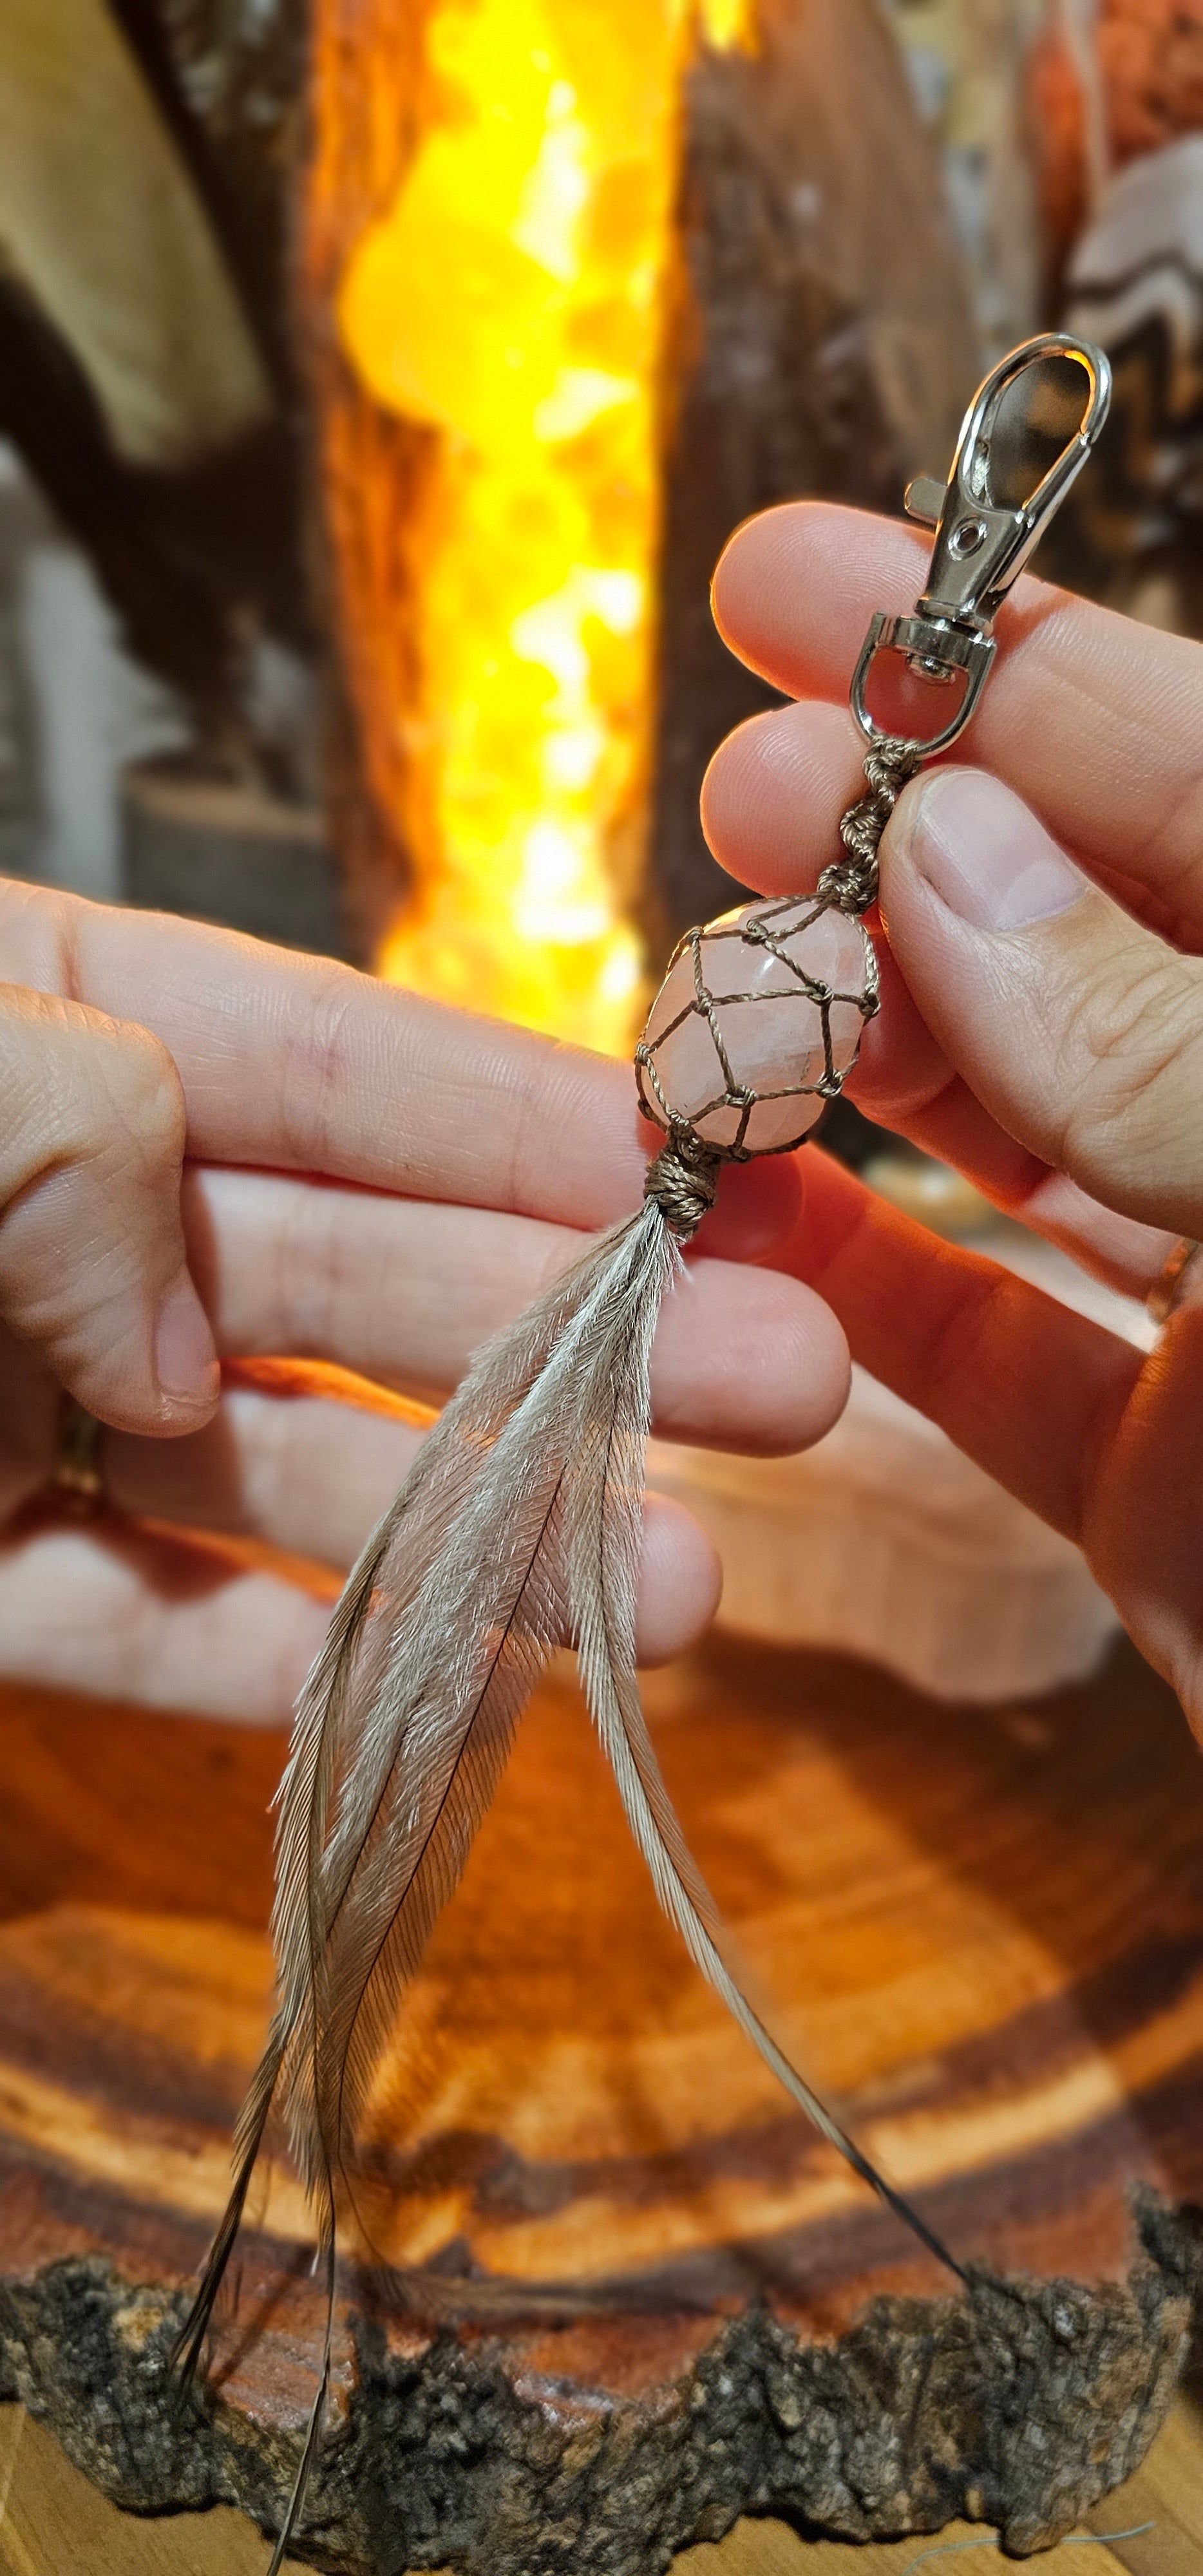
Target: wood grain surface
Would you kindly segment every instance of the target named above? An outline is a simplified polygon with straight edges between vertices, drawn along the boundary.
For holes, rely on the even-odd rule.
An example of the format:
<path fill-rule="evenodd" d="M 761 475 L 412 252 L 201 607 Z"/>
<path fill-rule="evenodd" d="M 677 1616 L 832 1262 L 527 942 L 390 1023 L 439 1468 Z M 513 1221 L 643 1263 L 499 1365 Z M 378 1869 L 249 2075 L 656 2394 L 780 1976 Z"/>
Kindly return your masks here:
<path fill-rule="evenodd" d="M 342 350 L 335 316 L 348 259 L 367 227 L 387 210 L 406 172 L 431 107 L 431 83 L 424 64 L 428 0 L 319 0 L 309 18 L 305 169 L 295 215 L 295 327 L 308 388 L 313 492 L 313 560 L 323 628 L 330 638 L 328 779 L 332 822 L 358 954 L 370 959 L 410 880 L 412 773 L 405 720 L 418 703 L 414 517 L 438 458 L 433 431 L 375 403 Z"/>
<path fill-rule="evenodd" d="M 789 2044 L 964 2262 L 1121 2284 L 1136 2254 L 1128 2187 L 1151 2183 L 1173 2205 L 1203 2198 L 1203 1776 L 1176 1704 L 1127 1648 L 1090 1687 L 1029 1708 L 969 1712 L 923 1701 L 868 1668 L 723 1643 L 650 1687 L 656 1735 L 689 1832 Z M 443 1920 L 373 2100 L 362 2213 L 373 2251 L 347 2273 L 338 2400 L 356 2442 L 389 2444 L 357 2423 L 354 2392 L 388 2365 L 392 2404 L 438 2404 L 483 2371 L 510 2430 L 482 2415 L 482 2449 L 533 2423 L 614 2463 L 613 2425 L 635 2425 L 664 2491 L 639 2569 L 786 2483 L 780 2463 L 751 2468 L 759 2418 L 747 2416 L 727 2482 L 693 2492 L 679 2454 L 682 2391 L 752 2400 L 793 2339 L 820 2359 L 876 2292 L 943 2298 L 949 2281 L 793 2112 L 697 1977 L 653 1900 L 567 1670 L 540 1695 L 456 1901 Z M 6 2379 L 124 2503 L 240 2502 L 269 2524 L 313 2385 L 321 2318 L 301 2197 L 282 2162 L 264 2185 L 219 2343 L 217 2427 L 184 2444 L 159 2421 L 165 2323 L 223 2201 L 230 2125 L 262 2035 L 269 1994 L 270 1801 L 283 1749 L 278 1737 L 10 1691 L 0 1702 L 0 2336 Z M 1080 2438 L 1095 2466 L 1056 2502 L 1012 2503 L 1011 2543 L 1051 2538 L 1139 2456 L 1162 2414 L 1183 2346 L 1183 2282 L 1147 2306 L 1106 2310 L 1127 2357 L 1092 2364 L 1102 2418 Z M 834 2529 L 933 2528 L 990 2482 L 938 2488 L 915 2472 L 892 2500 L 844 2494 L 824 2517 Z M 326 2564 L 402 2570 L 332 2508 Z M 594 2557 L 558 2535 L 546 2566 L 622 2568 L 624 2542 Z M 893 2309 L 891 2333 L 927 2336 L 927 2307 Z M 467 2537 L 457 2564 L 508 2566 Z"/>

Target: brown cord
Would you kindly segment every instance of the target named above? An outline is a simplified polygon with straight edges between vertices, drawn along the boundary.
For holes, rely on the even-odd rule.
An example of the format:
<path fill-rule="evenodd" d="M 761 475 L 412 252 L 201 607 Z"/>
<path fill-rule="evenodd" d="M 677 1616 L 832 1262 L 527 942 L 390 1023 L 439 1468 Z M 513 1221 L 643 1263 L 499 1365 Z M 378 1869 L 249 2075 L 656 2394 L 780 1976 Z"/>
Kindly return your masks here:
<path fill-rule="evenodd" d="M 876 900 L 878 881 L 878 852 L 881 838 L 904 788 L 917 773 L 925 756 L 924 747 L 916 742 L 886 737 L 871 746 L 864 765 L 868 791 L 843 816 L 838 830 L 850 857 L 833 863 L 818 880 L 817 897 L 842 910 L 858 916 Z"/>
<path fill-rule="evenodd" d="M 690 1241 L 715 1201 L 720 1167 L 726 1158 L 720 1150 L 706 1147 L 687 1126 L 677 1126 L 649 1166 L 645 1181 L 645 1198 L 655 1198 L 670 1230 L 681 1243 Z"/>
<path fill-rule="evenodd" d="M 808 899 L 794 896 L 766 906 L 739 933 L 747 945 L 768 948 L 789 971 L 820 1013 L 825 1067 L 817 1081 L 781 1087 L 764 1096 L 736 1083 L 718 1015 L 724 1003 L 780 999 L 777 993 L 712 994 L 706 978 L 703 951 L 707 942 L 731 940 L 730 920 L 691 930 L 678 945 L 672 964 L 688 949 L 693 959 L 693 997 L 653 1041 L 644 1036 L 634 1054 L 642 1110 L 666 1131 L 666 1143 L 648 1169 L 644 1195 L 656 1200 L 672 1233 L 683 1243 L 691 1240 L 715 1199 L 722 1163 L 752 1159 L 759 1149 L 746 1143 L 749 1121 L 760 1097 L 839 1097 L 848 1068 L 835 1065 L 829 1013 L 834 1000 L 853 1001 L 866 1022 L 879 1007 L 876 959 L 871 939 L 864 930 L 865 974 L 860 994 L 838 994 L 806 974 L 789 950 L 788 939 L 829 908 L 859 919 L 877 897 L 879 843 L 903 789 L 924 763 L 923 744 L 885 736 L 871 745 L 865 763 L 866 792 L 843 816 L 838 829 L 848 855 L 824 870 L 805 920 L 782 932 L 778 917 L 795 913 Z M 723 1086 L 696 1116 L 709 1117 L 719 1108 L 740 1111 L 737 1135 L 723 1146 L 709 1144 L 691 1123 L 675 1114 L 656 1067 L 656 1052 L 693 1013 L 704 1018 L 714 1044 L 717 1078 Z M 763 1151 L 794 1151 L 799 1138 L 788 1145 Z"/>

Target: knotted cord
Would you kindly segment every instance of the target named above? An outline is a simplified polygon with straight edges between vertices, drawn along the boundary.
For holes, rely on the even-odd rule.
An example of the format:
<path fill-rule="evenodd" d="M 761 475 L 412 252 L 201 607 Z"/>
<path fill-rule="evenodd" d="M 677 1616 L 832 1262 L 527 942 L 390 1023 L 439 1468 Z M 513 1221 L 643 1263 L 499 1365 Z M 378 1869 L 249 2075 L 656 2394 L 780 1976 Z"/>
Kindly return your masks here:
<path fill-rule="evenodd" d="M 872 744 L 864 764 L 868 790 L 842 816 L 838 830 L 849 857 L 832 863 L 819 878 L 817 896 L 849 914 L 862 914 L 876 899 L 878 887 L 878 855 L 881 838 L 905 787 L 918 772 L 926 756 L 925 747 L 914 741 L 885 737 Z"/>

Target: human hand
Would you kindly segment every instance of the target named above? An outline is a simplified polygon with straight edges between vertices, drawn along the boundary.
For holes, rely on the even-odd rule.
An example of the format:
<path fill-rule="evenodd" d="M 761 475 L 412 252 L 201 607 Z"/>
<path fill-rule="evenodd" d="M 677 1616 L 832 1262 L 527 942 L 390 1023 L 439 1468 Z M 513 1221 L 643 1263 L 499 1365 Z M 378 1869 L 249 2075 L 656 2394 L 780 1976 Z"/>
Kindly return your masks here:
<path fill-rule="evenodd" d="M 275 1552 L 342 1570 L 403 1477 L 421 1434 L 422 1406 L 442 1400 L 483 1337 L 518 1312 L 592 1230 L 638 1206 L 647 1149 L 630 1069 L 424 1002 L 339 967 L 168 918 L 114 912 L 42 889 L 0 883 L 0 1523 L 0 1671 L 30 1680 L 263 1722 L 283 1722 L 325 1627 L 333 1580 L 293 1581 Z M 806 1444 L 834 1421 L 847 1393 L 847 1349 L 838 1325 L 810 1289 L 758 1266 L 792 1227 L 797 1192 L 791 1170 L 742 1172 L 707 1226 L 688 1292 L 667 1304 L 653 1367 L 656 1428 L 666 1436 L 769 1453 Z M 639 1638 L 647 1661 L 677 1653 L 709 1620 L 719 1584 L 710 1544 L 680 1507 L 659 1501 L 648 1512 Z M 55 1465 L 65 1387 L 102 1420 L 103 1516 L 75 1522 L 41 1501 Z"/>
<path fill-rule="evenodd" d="M 1203 1236 L 1203 753 L 1203 650 L 1025 580 L 999 618 L 1000 662 L 967 742 L 977 767 L 940 763 L 906 791 L 882 844 L 883 1003 L 849 1090 L 865 1111 L 966 1172 L 997 1204 L 1130 1293 L 1146 1295 L 1179 1235 Z M 935 1241 L 818 1153 L 808 1160 L 806 1209 L 784 1260 L 832 1301 L 856 1356 L 1053 1525 L 1077 1540 L 1143 1652 L 1171 1681 L 1203 1734 L 1203 1309 L 1181 1307 L 1149 1357 L 980 1256 Z M 734 537 L 715 577 L 716 618 L 731 648 L 799 703 L 753 720 L 723 745 L 707 778 L 703 818 L 715 854 L 745 882 L 770 895 L 808 888 L 831 856 L 833 820 L 858 794 L 862 749 L 842 701 L 872 611 L 908 607 L 921 587 L 927 550 L 906 528 L 847 511 L 799 504 L 765 514 Z"/>

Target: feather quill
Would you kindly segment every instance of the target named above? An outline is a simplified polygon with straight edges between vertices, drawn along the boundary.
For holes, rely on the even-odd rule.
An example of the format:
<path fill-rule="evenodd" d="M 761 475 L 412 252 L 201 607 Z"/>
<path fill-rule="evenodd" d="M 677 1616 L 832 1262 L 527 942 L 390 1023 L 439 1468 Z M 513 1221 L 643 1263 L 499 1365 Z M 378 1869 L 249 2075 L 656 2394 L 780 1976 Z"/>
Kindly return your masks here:
<path fill-rule="evenodd" d="M 651 1190 L 640 1213 L 603 1237 L 525 1315 L 484 1347 L 354 1568 L 299 1703 L 291 1757 L 280 1791 L 273 1935 L 277 1962 L 277 2010 L 237 2131 L 232 2192 L 178 2350 L 184 2371 L 195 2370 L 273 2105 L 285 2112 L 293 2155 L 317 2211 L 328 2298 L 326 2340 L 316 2402 L 270 2576 L 276 2576 L 300 2515 L 328 2388 L 338 2218 L 349 2195 L 361 2114 L 389 2031 L 503 1773 L 521 1713 L 550 1657 L 567 1638 L 576 1644 L 588 1706 L 659 1899 L 701 1969 L 794 2100 L 936 2255 L 959 2270 L 917 2213 L 881 2177 L 792 2066 L 743 1990 L 714 1902 L 689 1853 L 648 1733 L 635 1672 L 635 1624 L 652 1341 L 663 1297 L 683 1268 L 677 1235 L 694 1231 L 706 1194 L 682 1211 L 680 1164 L 660 1196 Z"/>

